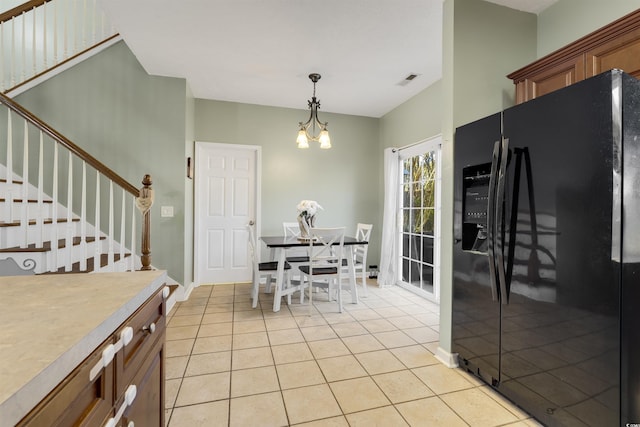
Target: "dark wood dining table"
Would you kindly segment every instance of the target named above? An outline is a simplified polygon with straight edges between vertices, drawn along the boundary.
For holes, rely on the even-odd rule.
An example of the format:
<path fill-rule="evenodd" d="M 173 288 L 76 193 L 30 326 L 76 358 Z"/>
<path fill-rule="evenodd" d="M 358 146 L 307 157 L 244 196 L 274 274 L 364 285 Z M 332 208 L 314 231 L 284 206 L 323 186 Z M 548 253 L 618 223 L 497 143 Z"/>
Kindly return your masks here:
<path fill-rule="evenodd" d="M 282 285 L 284 278 L 284 268 L 287 249 L 298 248 L 309 248 L 309 241 L 292 236 L 288 237 L 284 236 L 262 236 L 260 238 L 271 251 L 271 259 L 278 262 L 278 266 L 276 276 L 276 292 L 274 296 L 274 300 L 273 311 L 276 312 L 280 310 L 280 302 L 282 295 Z M 345 256 L 349 273 L 348 274 L 351 289 L 352 301 L 356 305 L 358 302 L 357 287 L 356 282 L 355 269 L 353 263 L 353 247 L 359 245 L 364 245 L 369 243 L 366 241 L 362 241 L 350 236 L 344 236 L 344 248 L 347 249 Z M 300 282 L 290 290 L 298 290 L 302 291 Z"/>

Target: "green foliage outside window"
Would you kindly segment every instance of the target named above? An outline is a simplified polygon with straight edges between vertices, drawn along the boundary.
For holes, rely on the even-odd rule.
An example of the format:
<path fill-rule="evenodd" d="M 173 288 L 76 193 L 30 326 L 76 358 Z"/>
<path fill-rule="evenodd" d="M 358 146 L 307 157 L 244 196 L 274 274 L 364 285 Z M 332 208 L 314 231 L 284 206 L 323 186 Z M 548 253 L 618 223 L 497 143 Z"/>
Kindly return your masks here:
<path fill-rule="evenodd" d="M 421 155 L 415 156 L 404 160 L 403 165 L 403 231 L 418 234 L 434 234 L 435 198 L 436 158 L 436 152 L 432 151 Z"/>

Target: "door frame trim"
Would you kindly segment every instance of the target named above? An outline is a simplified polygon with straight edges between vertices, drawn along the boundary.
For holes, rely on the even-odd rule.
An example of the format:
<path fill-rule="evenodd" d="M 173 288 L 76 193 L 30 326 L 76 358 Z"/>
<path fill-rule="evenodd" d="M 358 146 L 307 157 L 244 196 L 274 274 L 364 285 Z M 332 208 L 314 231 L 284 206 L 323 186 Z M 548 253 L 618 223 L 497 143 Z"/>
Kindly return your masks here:
<path fill-rule="evenodd" d="M 261 225 L 261 210 L 262 152 L 262 147 L 257 145 L 237 144 L 210 142 L 204 141 L 195 141 L 194 156 L 194 187 L 193 226 L 193 257 L 192 264 L 194 288 L 201 286 L 198 268 L 198 252 L 200 225 L 197 217 L 199 205 L 201 199 L 198 195 L 197 190 L 199 189 L 198 182 L 198 156 L 203 147 L 211 148 L 232 149 L 242 149 L 254 152 L 255 158 L 255 195 L 254 202 L 255 225 L 256 235 L 260 237 Z"/>

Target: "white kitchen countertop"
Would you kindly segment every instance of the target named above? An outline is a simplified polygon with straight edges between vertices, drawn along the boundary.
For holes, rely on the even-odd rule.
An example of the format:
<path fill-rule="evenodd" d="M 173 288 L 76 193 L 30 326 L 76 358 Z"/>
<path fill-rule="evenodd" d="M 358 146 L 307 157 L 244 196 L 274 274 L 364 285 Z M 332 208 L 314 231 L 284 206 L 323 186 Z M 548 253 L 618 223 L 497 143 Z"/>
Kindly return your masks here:
<path fill-rule="evenodd" d="M 105 340 L 150 297 L 155 294 L 166 281 L 166 271 L 141 271 L 140 272 L 44 275 L 0 277 L 0 427 L 12 426 L 20 420 Z"/>

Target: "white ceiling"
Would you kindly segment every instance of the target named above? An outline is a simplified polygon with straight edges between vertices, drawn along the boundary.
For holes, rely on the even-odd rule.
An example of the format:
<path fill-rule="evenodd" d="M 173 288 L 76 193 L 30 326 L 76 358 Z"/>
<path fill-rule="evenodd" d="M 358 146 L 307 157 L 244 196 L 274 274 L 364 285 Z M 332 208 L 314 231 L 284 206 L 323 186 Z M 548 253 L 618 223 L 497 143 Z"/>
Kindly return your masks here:
<path fill-rule="evenodd" d="M 440 79 L 442 71 L 442 0 L 118 0 L 99 0 L 100 4 L 147 72 L 153 75 L 186 78 L 194 96 L 200 98 L 302 109 L 306 109 L 313 87 L 307 75 L 314 72 L 323 75 L 317 85 L 317 96 L 321 103 L 321 111 L 375 117 L 380 117 Z M 537 13 L 557 0 L 489 0 L 516 9 Z M 401 84 L 409 74 L 418 74 L 409 84 Z"/>

